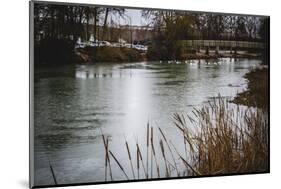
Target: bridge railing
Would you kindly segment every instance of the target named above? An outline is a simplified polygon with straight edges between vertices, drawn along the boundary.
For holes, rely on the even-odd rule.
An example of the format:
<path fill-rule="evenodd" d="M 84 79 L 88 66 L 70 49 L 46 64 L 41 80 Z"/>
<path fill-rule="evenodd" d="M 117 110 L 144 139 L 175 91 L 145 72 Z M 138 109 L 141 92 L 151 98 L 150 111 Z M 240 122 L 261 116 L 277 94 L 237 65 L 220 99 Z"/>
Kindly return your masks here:
<path fill-rule="evenodd" d="M 233 48 L 237 48 L 235 47 L 242 48 L 246 48 L 261 49 L 265 48 L 265 44 L 261 42 L 240 41 L 234 41 L 216 40 L 181 40 L 181 44 L 186 47 L 218 47 Z"/>

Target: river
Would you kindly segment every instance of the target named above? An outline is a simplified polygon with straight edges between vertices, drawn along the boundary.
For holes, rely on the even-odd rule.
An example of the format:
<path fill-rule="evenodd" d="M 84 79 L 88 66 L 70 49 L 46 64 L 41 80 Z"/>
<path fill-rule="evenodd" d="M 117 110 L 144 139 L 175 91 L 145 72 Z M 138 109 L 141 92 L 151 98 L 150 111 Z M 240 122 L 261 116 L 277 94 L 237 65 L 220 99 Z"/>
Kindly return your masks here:
<path fill-rule="evenodd" d="M 110 64 L 74 65 L 55 67 L 45 67 L 35 68 L 34 79 L 34 116 L 35 148 L 34 152 L 35 164 L 35 185 L 53 185 L 54 183 L 49 165 L 51 162 L 58 184 L 64 184 L 94 182 L 103 182 L 105 178 L 104 150 L 101 132 L 110 137 L 110 148 L 122 163 L 127 162 L 128 157 L 124 143 L 125 137 L 132 149 L 133 149 L 137 140 L 141 146 L 145 146 L 146 134 L 146 127 L 148 120 L 154 128 L 161 127 L 173 142 L 180 147 L 182 139 L 173 125 L 172 113 L 190 113 L 193 107 L 199 108 L 212 98 L 220 95 L 225 98 L 231 99 L 247 87 L 247 83 L 243 76 L 253 68 L 257 67 L 262 62 L 258 60 L 239 59 L 235 61 L 228 58 L 224 58 L 217 61 L 190 61 L 178 64 L 170 64 L 166 62 L 149 62 Z M 121 180 L 125 179 L 117 165 L 111 163 L 115 180 Z M 127 169 L 130 174 L 129 166 L 123 165 Z M 142 151 L 145 155 L 145 147 Z"/>

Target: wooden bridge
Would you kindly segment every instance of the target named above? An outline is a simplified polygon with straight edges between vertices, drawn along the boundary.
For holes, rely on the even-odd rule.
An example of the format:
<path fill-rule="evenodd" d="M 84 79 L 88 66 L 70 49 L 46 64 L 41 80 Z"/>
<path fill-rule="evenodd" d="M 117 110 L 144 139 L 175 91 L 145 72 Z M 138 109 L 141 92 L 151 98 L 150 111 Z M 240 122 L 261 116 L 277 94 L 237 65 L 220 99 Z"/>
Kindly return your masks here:
<path fill-rule="evenodd" d="M 238 49 L 263 49 L 266 47 L 264 43 L 260 42 L 241 41 L 235 41 L 217 40 L 181 40 L 181 44 L 185 47 L 189 49 L 192 48 L 214 48 L 233 49 L 237 48 Z"/>

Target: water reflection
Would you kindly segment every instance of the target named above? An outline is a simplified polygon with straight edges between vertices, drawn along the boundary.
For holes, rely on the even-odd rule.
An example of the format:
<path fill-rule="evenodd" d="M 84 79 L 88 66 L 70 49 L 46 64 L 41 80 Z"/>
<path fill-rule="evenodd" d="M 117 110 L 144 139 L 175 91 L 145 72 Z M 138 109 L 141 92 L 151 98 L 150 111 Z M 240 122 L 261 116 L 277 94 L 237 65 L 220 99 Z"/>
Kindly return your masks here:
<path fill-rule="evenodd" d="M 116 152 L 120 161 L 127 161 L 127 156 L 123 157 L 122 154 L 127 154 L 124 147 L 124 136 L 132 146 L 137 139 L 140 144 L 145 144 L 145 131 L 148 120 L 156 127 L 161 127 L 176 144 L 182 144 L 181 138 L 171 125 L 172 121 L 171 117 L 173 113 L 189 113 L 194 106 L 199 107 L 210 98 L 216 96 L 220 93 L 223 97 L 231 98 L 246 87 L 246 82 L 243 77 L 250 69 L 259 65 L 261 61 L 255 60 L 241 60 L 219 59 L 218 61 L 206 60 L 196 60 L 184 61 L 178 64 L 174 64 L 166 62 L 146 62 L 127 64 L 105 64 L 69 66 L 61 68 L 35 68 L 35 75 L 35 162 L 36 185 L 53 184 L 48 165 L 48 158 L 52 162 L 60 184 L 69 183 L 104 181 L 104 155 L 101 137 L 101 128 L 105 135 L 111 136 L 112 150 Z M 118 167 L 113 166 L 113 170 L 118 171 Z M 121 175 L 118 179 L 124 179 Z"/>

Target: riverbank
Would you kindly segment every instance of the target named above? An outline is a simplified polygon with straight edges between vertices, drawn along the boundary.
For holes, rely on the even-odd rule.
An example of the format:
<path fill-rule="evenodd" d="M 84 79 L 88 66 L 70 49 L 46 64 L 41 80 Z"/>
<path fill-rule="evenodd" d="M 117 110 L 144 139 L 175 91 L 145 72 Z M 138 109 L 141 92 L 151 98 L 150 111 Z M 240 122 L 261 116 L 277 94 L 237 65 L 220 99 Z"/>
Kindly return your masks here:
<path fill-rule="evenodd" d="M 75 52 L 76 57 L 74 62 L 83 63 L 94 63 L 109 62 L 114 63 L 127 62 L 152 61 L 159 61 L 159 59 L 155 59 L 148 56 L 146 52 L 140 51 L 135 49 L 123 47 L 119 48 L 113 47 L 87 47 L 83 49 L 76 49 Z M 180 59 L 176 59 L 180 61 L 187 60 L 197 60 L 225 58 L 250 58 L 248 59 L 255 58 L 260 58 L 260 53 L 253 53 L 244 51 L 233 53 L 226 51 L 222 51 L 218 53 L 214 51 L 209 51 L 209 53 L 201 52 L 182 54 Z M 165 60 L 160 60 L 163 61 Z"/>
<path fill-rule="evenodd" d="M 109 47 L 105 46 L 103 47 L 87 47 L 83 49 L 76 49 L 75 52 L 76 58 L 76 62 L 83 63 L 88 63 L 109 62 L 119 62 L 117 63 L 124 62 L 136 62 L 145 60 L 145 56 L 144 53 L 138 50 L 130 48 L 122 47 L 118 48 L 114 47 Z"/>
<path fill-rule="evenodd" d="M 240 104 L 248 106 L 256 107 L 261 108 L 266 110 L 268 109 L 269 89 L 269 83 L 268 81 L 269 77 L 268 68 L 264 68 L 260 69 L 257 69 L 252 71 L 248 73 L 244 76 L 248 81 L 248 87 L 246 91 L 240 93 L 236 96 L 232 102 L 237 103 L 235 104 Z"/>
<path fill-rule="evenodd" d="M 217 52 L 213 49 L 210 49 L 207 54 L 205 50 L 196 51 L 194 50 L 184 51 L 186 52 L 180 51 L 176 58 L 172 58 L 172 56 L 160 56 L 155 52 L 161 53 L 161 48 L 156 50 L 152 52 L 150 47 L 147 51 L 143 51 L 132 48 L 126 47 L 115 47 L 107 46 L 93 47 L 89 47 L 74 49 L 71 41 L 67 40 L 44 40 L 39 44 L 35 45 L 35 56 L 34 58 L 35 64 L 54 65 L 74 64 L 93 63 L 102 63 L 106 62 L 111 63 L 132 62 L 149 61 L 178 61 L 206 59 L 231 58 L 247 58 L 252 59 L 261 58 L 261 52 L 242 51 L 236 50 L 238 51 L 221 50 Z M 167 54 L 163 52 L 162 53 Z"/>

